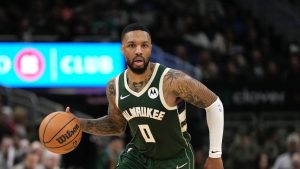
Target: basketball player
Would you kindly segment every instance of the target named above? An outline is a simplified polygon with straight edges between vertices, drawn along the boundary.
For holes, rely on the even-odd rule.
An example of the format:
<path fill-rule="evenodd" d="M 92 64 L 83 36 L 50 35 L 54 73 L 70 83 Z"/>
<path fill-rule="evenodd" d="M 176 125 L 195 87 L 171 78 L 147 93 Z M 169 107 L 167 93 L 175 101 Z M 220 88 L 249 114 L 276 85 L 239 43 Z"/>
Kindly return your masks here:
<path fill-rule="evenodd" d="M 121 50 L 126 60 L 127 68 L 125 71 L 109 81 L 106 92 L 109 103 L 108 110 L 108 115 L 97 119 L 87 119 L 79 118 L 83 131 L 92 134 L 104 136 L 118 135 L 123 133 L 128 122 L 132 137 L 131 142 L 127 145 L 125 151 L 121 154 L 116 169 L 194 169 L 194 160 L 193 151 L 190 142 L 190 136 L 187 131 L 186 114 L 186 102 L 190 103 L 206 110 L 210 142 L 209 156 L 205 164 L 205 169 L 223 169 L 223 163 L 221 157 L 222 152 L 221 147 L 223 132 L 223 105 L 219 98 L 210 90 L 200 82 L 178 70 L 168 68 L 158 63 L 153 63 L 149 61 L 151 56 L 152 46 L 151 36 L 149 30 L 144 26 L 137 23 L 133 23 L 124 28 L 121 38 L 122 44 Z M 69 107 L 65 110 L 69 113 Z"/>

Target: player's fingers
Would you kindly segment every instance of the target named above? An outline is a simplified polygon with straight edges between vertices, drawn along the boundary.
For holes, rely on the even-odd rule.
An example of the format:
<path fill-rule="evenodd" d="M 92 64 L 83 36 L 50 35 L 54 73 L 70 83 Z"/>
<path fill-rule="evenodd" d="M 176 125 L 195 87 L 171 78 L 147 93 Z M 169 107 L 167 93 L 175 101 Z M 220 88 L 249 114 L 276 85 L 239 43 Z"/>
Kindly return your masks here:
<path fill-rule="evenodd" d="M 68 108 L 67 106 L 65 112 L 70 113 L 71 113 L 70 109 L 69 105 Z"/>

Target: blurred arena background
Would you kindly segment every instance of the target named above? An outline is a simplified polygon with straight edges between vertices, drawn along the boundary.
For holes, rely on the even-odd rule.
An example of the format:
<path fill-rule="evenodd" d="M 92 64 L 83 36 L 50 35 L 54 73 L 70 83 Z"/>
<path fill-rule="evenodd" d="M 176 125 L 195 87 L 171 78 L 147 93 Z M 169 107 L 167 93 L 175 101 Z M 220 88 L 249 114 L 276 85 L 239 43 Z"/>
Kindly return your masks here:
<path fill-rule="evenodd" d="M 76 85 L 76 76 L 66 77 L 62 84 L 49 81 L 38 83 L 40 79 L 24 80 L 17 70 L 16 54 L 12 55 L 14 49 L 32 48 L 41 52 L 47 63 L 53 57 L 42 52 L 46 46 L 37 46 L 47 44 L 61 52 L 68 49 L 58 47 L 64 42 L 77 53 L 81 49 L 79 59 L 84 60 L 84 53 L 90 49 L 80 48 L 86 43 L 90 45 L 110 43 L 119 43 L 120 30 L 129 23 L 138 21 L 147 25 L 151 30 L 154 46 L 152 60 L 181 70 L 201 81 L 219 95 L 224 104 L 225 112 L 225 125 L 223 147 L 223 161 L 226 169 L 280 169 L 279 165 L 290 165 L 292 169 L 300 169 L 300 89 L 300 1 L 294 0 L 250 0 L 187 0 L 183 1 L 161 0 L 144 1 L 140 0 L 75 0 L 71 1 L 63 0 L 44 1 L 40 0 L 0 0 L 0 137 L 0 169 L 20 169 L 25 166 L 32 169 L 48 168 L 83 169 L 111 169 L 115 166 L 116 158 L 130 138 L 128 133 L 121 137 L 99 137 L 85 134 L 78 148 L 69 154 L 59 156 L 45 151 L 38 142 L 38 127 L 41 119 L 51 112 L 64 109 L 69 105 L 77 116 L 97 118 L 106 114 L 107 102 L 104 90 L 105 86 L 98 85 L 98 81 Z M 196 169 L 201 169 L 207 156 L 208 136 L 205 113 L 190 105 L 192 113 L 188 114 L 188 130 L 192 136 L 196 160 Z M 102 79 L 109 68 L 102 71 L 103 76 L 94 74 L 93 80 Z M 125 67 L 121 59 L 120 65 L 113 65 L 118 72 Z M 48 76 L 39 74 L 38 78 Z M 275 162 L 281 156 L 281 162 Z M 75 79 L 75 82 L 67 83 Z"/>

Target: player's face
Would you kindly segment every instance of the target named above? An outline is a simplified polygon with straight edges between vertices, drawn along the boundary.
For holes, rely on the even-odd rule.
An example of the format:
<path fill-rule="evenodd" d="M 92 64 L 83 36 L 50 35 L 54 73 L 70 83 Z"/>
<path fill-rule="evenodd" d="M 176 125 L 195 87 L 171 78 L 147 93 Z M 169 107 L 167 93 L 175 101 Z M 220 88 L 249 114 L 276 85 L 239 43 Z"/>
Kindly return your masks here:
<path fill-rule="evenodd" d="M 125 57 L 126 63 L 130 70 L 131 70 L 135 73 L 140 74 L 144 73 L 149 63 L 152 48 L 151 39 L 148 33 L 144 31 L 136 30 L 138 31 L 133 31 L 126 33 L 122 42 L 122 50 L 123 54 Z"/>

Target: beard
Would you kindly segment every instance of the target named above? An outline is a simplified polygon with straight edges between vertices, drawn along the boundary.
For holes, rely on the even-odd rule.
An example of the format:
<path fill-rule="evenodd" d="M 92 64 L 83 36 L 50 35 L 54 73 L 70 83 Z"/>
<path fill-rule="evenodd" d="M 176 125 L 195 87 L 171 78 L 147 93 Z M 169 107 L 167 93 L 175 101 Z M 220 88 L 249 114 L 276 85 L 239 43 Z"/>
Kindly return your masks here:
<path fill-rule="evenodd" d="M 145 58 L 138 56 L 139 57 L 135 57 L 132 61 L 128 60 L 127 59 L 126 63 L 132 72 L 138 74 L 143 74 L 146 70 L 149 64 L 150 59 L 146 60 L 145 59 Z M 139 67 L 134 66 L 134 61 L 138 58 L 140 60 L 142 60 L 143 64 L 144 62 L 143 66 L 139 66 Z"/>

